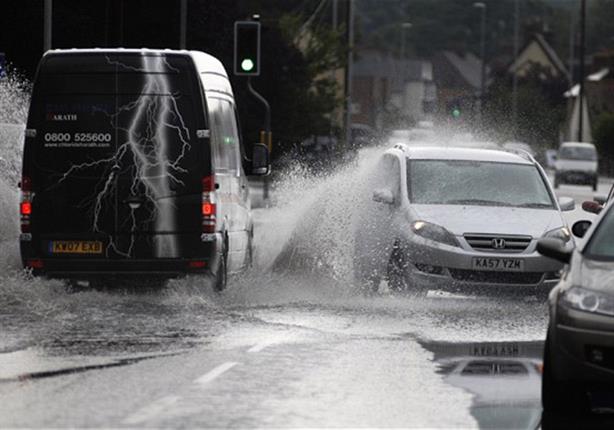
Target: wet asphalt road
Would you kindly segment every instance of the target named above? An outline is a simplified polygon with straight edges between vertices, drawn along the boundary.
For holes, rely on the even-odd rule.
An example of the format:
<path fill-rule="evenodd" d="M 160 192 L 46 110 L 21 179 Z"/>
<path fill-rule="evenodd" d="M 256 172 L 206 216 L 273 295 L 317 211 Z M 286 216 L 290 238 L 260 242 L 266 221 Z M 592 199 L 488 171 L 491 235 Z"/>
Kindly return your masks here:
<path fill-rule="evenodd" d="M 4 278 L 0 287 L 0 427 L 374 427 L 535 428 L 540 426 L 541 351 L 547 323 L 547 311 L 543 297 L 510 296 L 464 297 L 431 292 L 425 299 L 393 296 L 361 297 L 340 280 L 315 273 L 280 273 L 257 269 L 233 279 L 230 288 L 220 296 L 213 293 L 198 278 L 178 281 L 159 291 L 68 291 L 58 282 L 28 279 L 19 272 L 14 244 L 3 244 Z M 562 186 L 557 194 L 575 197 L 577 204 L 593 196 L 589 187 Z M 257 211 L 259 224 L 265 225 L 277 215 L 270 208 Z M 261 261 L 274 244 L 267 244 L 259 249 Z M 597 193 L 606 194 L 610 183 L 603 183 Z M 572 215 L 573 219 L 586 217 L 579 210 Z"/>

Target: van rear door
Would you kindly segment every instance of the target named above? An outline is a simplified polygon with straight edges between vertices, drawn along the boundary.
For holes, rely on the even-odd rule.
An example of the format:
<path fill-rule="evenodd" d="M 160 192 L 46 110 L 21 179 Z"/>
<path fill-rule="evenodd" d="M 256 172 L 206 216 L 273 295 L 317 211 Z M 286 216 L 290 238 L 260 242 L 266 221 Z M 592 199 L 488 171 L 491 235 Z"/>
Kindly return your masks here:
<path fill-rule="evenodd" d="M 189 257 L 197 251 L 201 227 L 200 208 L 201 180 L 211 169 L 206 140 L 196 138 L 197 130 L 206 128 L 203 101 L 198 97 L 201 92 L 190 57 L 179 55 L 93 53 L 49 55 L 43 62 L 35 86 L 28 128 L 36 130 L 36 137 L 26 142 L 24 176 L 31 177 L 36 196 L 33 203 L 32 229 L 40 244 L 42 254 L 57 257 L 79 254 L 111 258 Z"/>

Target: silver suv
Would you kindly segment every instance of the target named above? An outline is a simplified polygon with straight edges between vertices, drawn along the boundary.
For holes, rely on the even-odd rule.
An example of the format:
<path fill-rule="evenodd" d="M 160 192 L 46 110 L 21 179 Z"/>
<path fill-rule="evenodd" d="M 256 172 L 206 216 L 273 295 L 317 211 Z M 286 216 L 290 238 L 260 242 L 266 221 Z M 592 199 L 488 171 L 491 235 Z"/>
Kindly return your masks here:
<path fill-rule="evenodd" d="M 385 152 L 371 181 L 374 201 L 370 210 L 366 210 L 356 229 L 355 244 L 355 274 L 360 284 L 370 291 L 378 290 L 381 279 L 387 278 L 390 288 L 398 290 L 409 290 L 423 294 L 430 289 L 461 290 L 492 289 L 495 285 L 516 289 L 530 287 L 547 291 L 557 283 L 562 264 L 536 253 L 536 242 L 543 237 L 560 238 L 571 248 L 573 241 L 560 210 L 574 210 L 574 199 L 563 197 L 557 200 L 542 168 L 529 154 L 520 154 L 499 150 L 445 147 L 414 147 L 396 145 Z"/>

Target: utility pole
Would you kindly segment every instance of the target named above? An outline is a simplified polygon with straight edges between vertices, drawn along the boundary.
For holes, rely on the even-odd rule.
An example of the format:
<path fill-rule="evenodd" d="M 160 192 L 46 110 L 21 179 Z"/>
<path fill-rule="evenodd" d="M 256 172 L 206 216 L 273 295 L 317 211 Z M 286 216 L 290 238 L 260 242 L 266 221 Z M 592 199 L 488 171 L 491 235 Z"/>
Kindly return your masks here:
<path fill-rule="evenodd" d="M 186 49 L 186 35 L 187 29 L 186 31 L 187 23 L 187 0 L 181 0 L 180 9 L 180 38 L 179 49 Z"/>
<path fill-rule="evenodd" d="M 516 138 L 517 131 L 518 113 L 518 70 L 513 70 L 513 81 L 512 104 L 513 132 L 515 140 Z M 519 29 L 520 11 L 519 0 L 515 0 L 514 19 L 514 52 L 513 54 L 514 62 L 516 62 L 518 57 L 519 43 Z"/>
<path fill-rule="evenodd" d="M 586 30 L 585 26 L 586 10 L 586 0 L 581 0 L 580 27 L 580 50 L 579 54 L 580 58 L 579 77 L 579 116 L 578 137 L 578 141 L 583 141 L 584 100 L 585 66 L 585 34 Z"/>
<path fill-rule="evenodd" d="M 569 88 L 573 87 L 574 81 L 574 71 L 576 39 L 575 26 L 575 13 L 572 9 L 570 12 L 570 18 L 569 41 L 569 60 L 568 58 L 569 66 Z"/>
<path fill-rule="evenodd" d="M 123 0 L 108 0 L 109 4 L 107 14 L 110 18 L 107 24 L 107 46 L 121 47 L 124 43 L 124 4 Z"/>
<path fill-rule="evenodd" d="M 44 53 L 52 48 L 52 11 L 53 7 L 52 4 L 52 0 L 44 0 Z"/>
<path fill-rule="evenodd" d="M 400 52 L 400 56 L 399 56 L 401 61 L 405 60 L 406 42 L 406 35 L 405 31 L 411 28 L 412 24 L 408 22 L 403 22 L 401 25 L 401 39 Z"/>
<path fill-rule="evenodd" d="M 473 7 L 481 9 L 481 32 L 480 45 L 481 67 L 480 84 L 479 107 L 480 121 L 483 121 L 483 109 L 485 90 L 486 59 L 485 58 L 485 48 L 486 40 L 485 42 L 486 24 L 486 11 L 487 7 L 484 2 L 473 2 Z"/>
<path fill-rule="evenodd" d="M 347 0 L 347 9 L 346 13 L 347 29 L 347 40 L 348 52 L 346 69 L 345 80 L 345 145 L 340 149 L 347 149 L 351 139 L 351 126 L 352 104 L 352 73 L 354 49 L 354 35 L 353 0 Z"/>
<path fill-rule="evenodd" d="M 336 32 L 338 25 L 338 0 L 332 0 L 332 27 Z"/>

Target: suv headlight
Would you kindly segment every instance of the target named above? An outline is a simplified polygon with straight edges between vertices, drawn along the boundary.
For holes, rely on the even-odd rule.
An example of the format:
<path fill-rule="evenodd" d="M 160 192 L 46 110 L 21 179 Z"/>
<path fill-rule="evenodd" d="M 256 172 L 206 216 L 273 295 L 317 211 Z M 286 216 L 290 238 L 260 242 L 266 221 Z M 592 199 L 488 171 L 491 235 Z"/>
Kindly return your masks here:
<path fill-rule="evenodd" d="M 411 228 L 414 233 L 424 238 L 452 246 L 460 246 L 453 234 L 441 226 L 424 221 L 416 221 L 411 224 Z"/>
<path fill-rule="evenodd" d="M 614 316 L 614 297 L 606 294 L 579 287 L 572 287 L 563 294 L 561 298 L 561 304 L 565 305 L 571 308 L 587 312 L 606 315 L 610 316 Z"/>
<path fill-rule="evenodd" d="M 568 228 L 564 226 L 550 231 L 544 234 L 544 237 L 553 238 L 559 239 L 560 240 L 565 243 L 569 242 L 570 241 L 572 237 L 570 232 Z"/>

